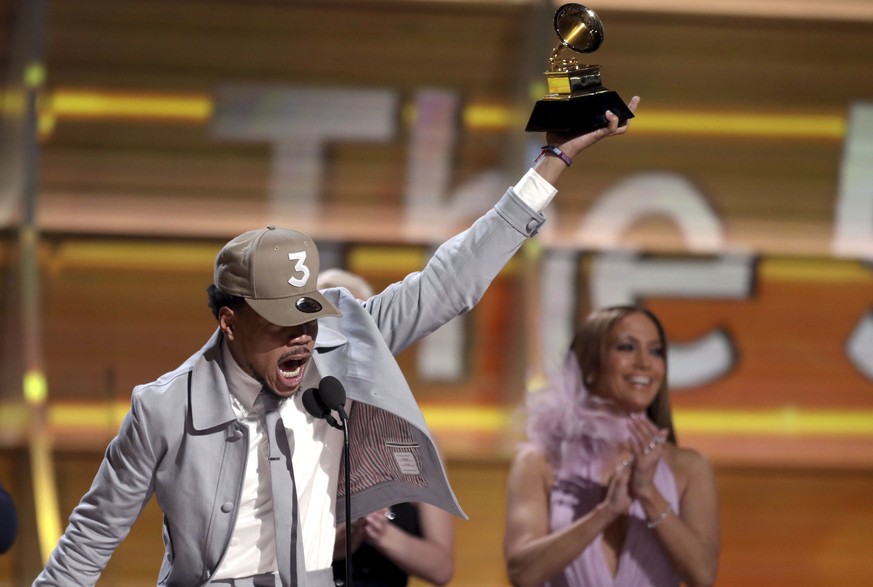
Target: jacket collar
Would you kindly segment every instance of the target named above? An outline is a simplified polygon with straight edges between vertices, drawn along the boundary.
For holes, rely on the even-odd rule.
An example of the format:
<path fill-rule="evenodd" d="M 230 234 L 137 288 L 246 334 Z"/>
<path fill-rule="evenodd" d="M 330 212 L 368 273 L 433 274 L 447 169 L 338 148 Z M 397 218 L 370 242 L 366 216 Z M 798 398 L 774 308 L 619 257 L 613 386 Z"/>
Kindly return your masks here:
<path fill-rule="evenodd" d="M 222 370 L 220 346 L 224 337 L 219 328 L 214 333 L 201 350 L 189 359 L 191 366 L 189 374 L 189 393 L 192 424 L 196 431 L 206 431 L 226 424 L 235 420 L 236 416 L 231 406 L 230 393 Z"/>

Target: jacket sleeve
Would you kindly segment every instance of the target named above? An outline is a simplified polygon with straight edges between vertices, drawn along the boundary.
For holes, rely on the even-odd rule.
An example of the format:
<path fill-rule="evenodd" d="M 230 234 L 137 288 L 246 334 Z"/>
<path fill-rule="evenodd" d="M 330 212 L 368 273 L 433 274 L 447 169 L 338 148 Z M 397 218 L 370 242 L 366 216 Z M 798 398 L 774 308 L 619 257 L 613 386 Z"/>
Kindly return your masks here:
<path fill-rule="evenodd" d="M 130 413 L 126 416 L 116 437 L 110 444 L 90 489 L 70 515 L 69 523 L 44 569 L 34 582 L 33 586 L 79 586 L 94 585 L 117 547 L 123 541 L 153 492 L 156 458 L 149 441 L 148 423 L 138 397 L 134 392 Z"/>
<path fill-rule="evenodd" d="M 450 320 L 472 309 L 479 301 L 491 282 L 529 236 L 535 235 L 545 220 L 543 215 L 534 211 L 509 189 L 496 205 L 466 230 L 440 246 L 423 270 L 411 274 L 368 300 L 366 305 L 393 354 L 397 354 L 411 344 L 434 331 Z"/>

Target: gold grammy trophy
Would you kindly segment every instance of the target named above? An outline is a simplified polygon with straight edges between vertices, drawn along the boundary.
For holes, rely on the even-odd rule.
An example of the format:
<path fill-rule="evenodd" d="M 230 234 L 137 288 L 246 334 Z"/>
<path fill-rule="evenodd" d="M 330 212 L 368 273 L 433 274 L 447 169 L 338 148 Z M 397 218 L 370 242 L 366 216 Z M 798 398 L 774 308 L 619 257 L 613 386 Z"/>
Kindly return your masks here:
<path fill-rule="evenodd" d="M 554 18 L 554 27 L 560 42 L 553 51 L 549 61 L 549 71 L 545 72 L 548 85 L 548 93 L 536 103 L 525 130 L 531 132 L 556 132 L 570 134 L 583 134 L 608 125 L 605 113 L 608 109 L 618 117 L 620 126 L 635 116 L 616 92 L 606 89 L 601 85 L 600 66 L 580 64 L 574 55 L 568 54 L 567 50 L 579 53 L 591 53 L 598 49 L 604 38 L 602 22 L 594 11 L 580 4 L 565 4 L 556 11 Z"/>

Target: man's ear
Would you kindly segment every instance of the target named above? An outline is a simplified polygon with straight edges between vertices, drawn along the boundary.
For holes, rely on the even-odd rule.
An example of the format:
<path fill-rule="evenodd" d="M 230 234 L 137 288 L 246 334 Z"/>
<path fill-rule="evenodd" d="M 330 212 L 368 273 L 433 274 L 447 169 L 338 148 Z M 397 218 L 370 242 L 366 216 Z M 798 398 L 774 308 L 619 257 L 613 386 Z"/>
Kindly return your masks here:
<path fill-rule="evenodd" d="M 218 319 L 219 327 L 227 339 L 230 341 L 234 341 L 234 332 L 236 320 L 236 315 L 234 311 L 227 306 L 222 306 L 219 310 Z"/>

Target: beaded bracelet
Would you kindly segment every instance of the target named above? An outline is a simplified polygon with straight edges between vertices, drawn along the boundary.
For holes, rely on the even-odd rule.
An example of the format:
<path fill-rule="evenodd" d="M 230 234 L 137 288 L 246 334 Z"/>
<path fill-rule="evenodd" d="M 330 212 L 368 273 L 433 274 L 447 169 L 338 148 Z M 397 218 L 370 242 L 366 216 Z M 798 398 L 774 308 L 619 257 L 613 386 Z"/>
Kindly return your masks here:
<path fill-rule="evenodd" d="M 539 155 L 535 158 L 534 162 L 536 162 L 546 154 L 551 154 L 558 157 L 565 163 L 568 168 L 573 164 L 573 160 L 567 155 L 558 147 L 549 145 L 544 145 L 546 146 L 541 147 L 541 151 Z"/>
<path fill-rule="evenodd" d="M 672 508 L 669 504 L 666 509 L 656 518 L 647 522 L 647 527 L 650 529 L 654 529 L 658 527 L 669 515 L 669 514 L 673 512 Z"/>

